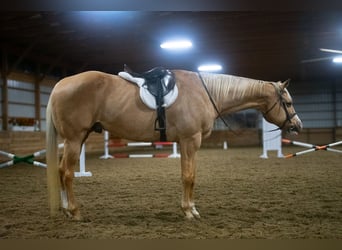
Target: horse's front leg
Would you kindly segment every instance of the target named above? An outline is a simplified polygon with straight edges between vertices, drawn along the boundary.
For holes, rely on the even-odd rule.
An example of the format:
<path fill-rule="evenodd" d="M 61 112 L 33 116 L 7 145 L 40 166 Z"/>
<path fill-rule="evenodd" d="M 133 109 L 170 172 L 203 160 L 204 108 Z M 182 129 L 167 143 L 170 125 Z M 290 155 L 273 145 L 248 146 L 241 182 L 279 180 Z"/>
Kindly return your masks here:
<path fill-rule="evenodd" d="M 183 193 L 181 205 L 183 211 L 187 219 L 200 218 L 200 213 L 195 209 L 194 197 L 193 193 L 194 189 L 196 170 L 196 163 L 195 161 L 196 155 L 201 143 L 201 134 L 198 134 L 192 137 L 180 140 L 181 162 L 182 177 L 183 189 Z"/>

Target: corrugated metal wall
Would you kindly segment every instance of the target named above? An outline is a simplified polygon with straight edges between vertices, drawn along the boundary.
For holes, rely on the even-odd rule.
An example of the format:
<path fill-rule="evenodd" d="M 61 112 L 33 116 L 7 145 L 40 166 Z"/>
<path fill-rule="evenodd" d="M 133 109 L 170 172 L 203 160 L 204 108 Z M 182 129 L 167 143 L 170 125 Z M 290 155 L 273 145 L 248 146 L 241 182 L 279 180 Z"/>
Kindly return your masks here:
<path fill-rule="evenodd" d="M 303 122 L 305 128 L 333 128 L 342 126 L 342 81 L 330 80 L 332 81 L 323 81 L 312 83 L 307 82 L 293 83 L 290 90 L 293 94 L 292 95 L 297 113 Z"/>
<path fill-rule="evenodd" d="M 52 91 L 53 87 L 45 86 L 40 86 L 40 100 L 41 108 L 40 106 L 41 124 L 41 130 L 44 131 L 46 130 L 46 109 L 51 91 Z"/>
<path fill-rule="evenodd" d="M 35 119 L 36 116 L 35 111 L 35 86 L 32 82 L 10 79 L 8 79 L 8 116 L 10 121 L 14 119 L 11 118 L 28 118 Z M 40 122 L 41 126 L 41 130 L 45 131 L 46 124 L 45 120 L 45 116 L 46 108 L 50 94 L 52 90 L 52 87 L 41 85 L 40 88 L 40 112 L 41 118 Z M 0 80 L 0 116 L 2 119 L 2 80 Z M 2 127 L 0 125 L 0 130 Z"/>

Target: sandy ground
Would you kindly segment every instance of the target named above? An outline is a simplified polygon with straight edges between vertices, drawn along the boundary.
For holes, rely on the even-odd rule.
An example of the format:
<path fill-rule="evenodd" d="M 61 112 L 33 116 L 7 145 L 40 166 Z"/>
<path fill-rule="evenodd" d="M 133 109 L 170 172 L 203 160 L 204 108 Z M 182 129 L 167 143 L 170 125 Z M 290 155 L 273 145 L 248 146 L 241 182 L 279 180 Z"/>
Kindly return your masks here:
<path fill-rule="evenodd" d="M 342 239 L 342 175 L 341 154 L 324 151 L 320 151 L 288 159 L 277 159 L 275 152 L 270 152 L 270 159 L 260 159 L 261 148 L 230 148 L 225 151 L 221 149 L 201 149 L 198 156 L 198 166 L 195 198 L 197 206 L 202 218 L 195 221 L 186 221 L 180 208 L 181 188 L 179 159 L 125 159 L 99 160 L 99 154 L 87 155 L 86 167 L 94 176 L 75 179 L 75 192 L 79 202 L 84 220 L 80 222 L 71 221 L 62 214 L 57 218 L 51 219 L 48 212 L 45 169 L 26 164 L 20 164 L 0 170 L 0 239 L 7 239 L 125 239 L 212 239 L 216 238 L 227 239 L 316 239 L 320 238 L 335 239 Z M 283 151 L 291 154 L 304 148 L 288 147 Z"/>

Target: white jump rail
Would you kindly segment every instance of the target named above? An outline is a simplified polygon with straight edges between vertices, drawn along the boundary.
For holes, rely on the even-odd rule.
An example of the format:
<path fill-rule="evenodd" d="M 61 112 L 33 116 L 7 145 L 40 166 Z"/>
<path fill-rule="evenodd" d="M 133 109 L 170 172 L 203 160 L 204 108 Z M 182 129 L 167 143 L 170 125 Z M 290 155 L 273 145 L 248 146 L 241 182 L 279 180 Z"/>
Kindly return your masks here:
<path fill-rule="evenodd" d="M 109 135 L 108 131 L 105 131 L 104 136 L 104 155 L 99 158 L 101 159 L 122 158 L 180 158 L 180 155 L 177 150 L 177 143 L 175 142 L 138 142 L 116 143 L 109 143 Z M 111 155 L 109 153 L 109 147 L 143 147 L 154 146 L 158 147 L 163 146 L 171 146 L 172 144 L 172 153 L 170 154 L 154 153 L 156 154 L 134 154 L 118 153 Z"/>
<path fill-rule="evenodd" d="M 284 144 L 288 144 L 293 145 L 305 147 L 310 149 L 301 151 L 291 154 L 286 155 L 285 158 L 290 158 L 308 153 L 320 150 L 324 150 L 333 152 L 338 153 L 342 153 L 342 151 L 341 150 L 330 148 L 342 144 L 342 141 L 340 141 L 321 146 L 307 143 L 296 141 L 294 141 L 286 139 L 282 139 L 282 141 Z"/>

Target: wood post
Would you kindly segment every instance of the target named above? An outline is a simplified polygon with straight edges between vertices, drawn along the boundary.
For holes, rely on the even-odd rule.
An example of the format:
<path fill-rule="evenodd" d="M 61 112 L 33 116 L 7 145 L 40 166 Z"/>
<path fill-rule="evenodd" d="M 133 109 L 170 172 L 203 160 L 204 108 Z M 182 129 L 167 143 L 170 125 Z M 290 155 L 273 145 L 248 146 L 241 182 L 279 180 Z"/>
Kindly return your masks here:
<path fill-rule="evenodd" d="M 40 71 L 40 66 L 38 63 L 36 74 L 35 81 L 34 85 L 35 84 L 34 88 L 35 90 L 35 120 L 38 121 L 39 121 L 37 130 L 38 129 L 41 130 L 41 111 L 40 113 L 41 108 L 40 91 L 40 82 L 41 84 L 40 77 L 41 69 Z"/>
<path fill-rule="evenodd" d="M 3 50 L 2 57 L 2 69 L 1 73 L 2 83 L 2 129 L 6 131 L 7 129 L 8 131 L 8 65 L 7 50 L 4 46 L 2 49 Z"/>

